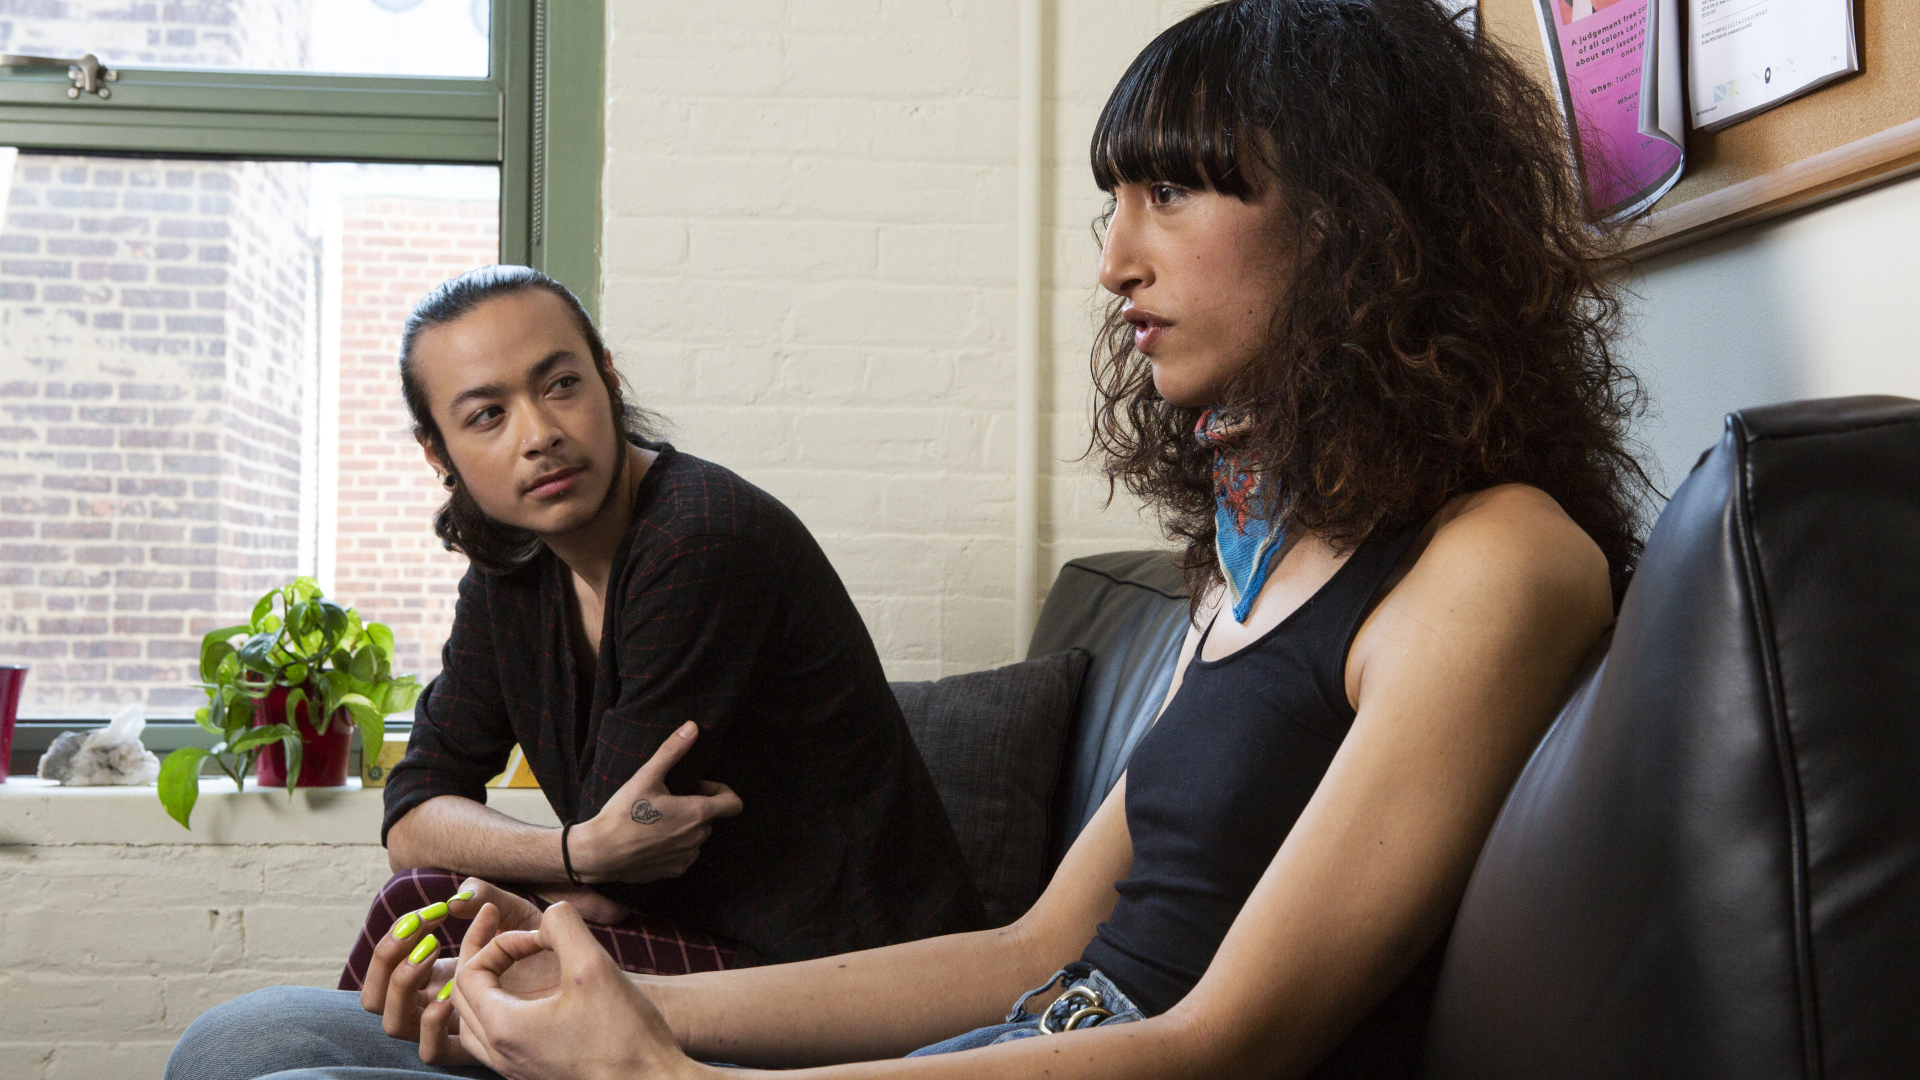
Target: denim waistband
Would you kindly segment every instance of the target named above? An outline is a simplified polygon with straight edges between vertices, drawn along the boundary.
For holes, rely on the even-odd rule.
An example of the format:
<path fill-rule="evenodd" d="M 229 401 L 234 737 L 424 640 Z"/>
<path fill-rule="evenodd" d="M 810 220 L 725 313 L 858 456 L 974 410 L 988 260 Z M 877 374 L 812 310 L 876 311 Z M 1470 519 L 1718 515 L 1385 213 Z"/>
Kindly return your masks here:
<path fill-rule="evenodd" d="M 1083 962 L 1077 961 L 1061 969 L 1045 983 L 1022 995 L 1014 1004 L 1007 1017 L 1007 1024 L 1023 1023 L 1040 1019 L 1026 1010 L 1025 1005 L 1034 997 L 1057 985 L 1063 985 L 1063 995 L 1079 987 L 1092 991 L 1101 1008 L 1113 1014 L 1098 1021 L 1100 1025 L 1131 1022 L 1144 1019 L 1144 1014 L 1104 973 Z"/>

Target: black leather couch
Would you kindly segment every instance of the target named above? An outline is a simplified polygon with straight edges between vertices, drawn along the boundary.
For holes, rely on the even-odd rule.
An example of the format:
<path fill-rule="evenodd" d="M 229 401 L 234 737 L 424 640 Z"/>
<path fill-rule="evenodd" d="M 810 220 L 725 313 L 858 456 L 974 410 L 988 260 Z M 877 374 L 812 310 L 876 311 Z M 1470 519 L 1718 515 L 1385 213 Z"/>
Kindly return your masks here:
<path fill-rule="evenodd" d="M 1428 1075 L 1449 1080 L 1594 1077 L 1847 1078 L 1920 1076 L 1920 402 L 1880 397 L 1803 402 L 1737 412 L 1659 518 L 1610 640 L 1524 770 L 1482 853 L 1451 934 L 1429 1033 Z M 1033 636 L 1032 656 L 1080 646 L 1092 654 L 1055 799 L 1053 849 L 1057 860 L 1112 786 L 1164 697 L 1184 629 L 1184 587 L 1164 552 L 1126 552 L 1075 560 L 1062 569 Z"/>

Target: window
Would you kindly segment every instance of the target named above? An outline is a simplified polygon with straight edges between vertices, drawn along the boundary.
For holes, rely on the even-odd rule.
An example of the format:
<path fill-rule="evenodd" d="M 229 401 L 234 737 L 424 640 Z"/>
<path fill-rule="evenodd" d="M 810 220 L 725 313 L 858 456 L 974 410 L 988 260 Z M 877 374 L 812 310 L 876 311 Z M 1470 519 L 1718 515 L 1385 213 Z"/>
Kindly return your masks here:
<path fill-rule="evenodd" d="M 332 595 L 395 627 L 402 669 L 433 675 L 463 560 L 441 550 L 425 524 L 440 495 L 409 437 L 392 365 L 401 321 L 414 298 L 453 273 L 493 261 L 528 263 L 556 276 L 593 304 L 597 294 L 601 3 L 547 0 L 67 0 L 0 16 L 0 138 L 0 268 L 0 658 L 30 664 L 22 720 L 100 720 L 126 701 L 142 701 L 150 719 L 186 716 L 204 697 L 193 687 L 199 634 L 232 622 L 261 591 L 298 573 L 316 573 Z M 75 59 L 90 52 L 107 70 L 74 72 L 29 58 Z M 23 723 L 14 766 L 30 768 L 40 742 Z M 148 739 L 159 750 L 198 733 L 190 726 Z"/>

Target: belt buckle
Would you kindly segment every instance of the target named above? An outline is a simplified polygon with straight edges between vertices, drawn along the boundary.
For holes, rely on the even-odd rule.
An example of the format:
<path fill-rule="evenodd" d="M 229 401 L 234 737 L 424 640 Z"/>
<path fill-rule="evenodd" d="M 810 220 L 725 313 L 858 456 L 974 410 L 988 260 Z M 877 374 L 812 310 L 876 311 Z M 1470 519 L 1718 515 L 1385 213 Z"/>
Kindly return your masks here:
<path fill-rule="evenodd" d="M 1072 986 L 1046 1009 L 1039 1019 L 1038 1026 L 1041 1033 L 1050 1035 L 1073 1030 L 1086 1025 L 1089 1021 L 1111 1017 L 1113 1013 L 1104 1007 L 1100 993 L 1086 986 Z M 1081 1006 L 1070 1013 L 1060 1028 L 1056 1029 L 1049 1026 L 1049 1021 L 1057 1012 L 1062 1011 L 1062 1004 L 1079 1001 Z"/>

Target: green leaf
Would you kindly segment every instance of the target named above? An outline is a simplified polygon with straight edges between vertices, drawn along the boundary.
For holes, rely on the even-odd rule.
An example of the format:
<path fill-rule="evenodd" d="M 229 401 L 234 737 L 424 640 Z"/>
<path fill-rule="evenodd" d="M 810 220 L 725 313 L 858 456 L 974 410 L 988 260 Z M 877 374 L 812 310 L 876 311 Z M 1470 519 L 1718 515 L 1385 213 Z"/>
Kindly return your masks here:
<path fill-rule="evenodd" d="M 289 735 L 281 738 L 286 764 L 286 784 L 289 798 L 291 798 L 297 785 L 303 757 L 303 743 L 297 735 Z"/>
<path fill-rule="evenodd" d="M 362 708 L 349 705 L 348 710 L 361 737 L 362 755 L 363 762 L 378 756 L 384 741 L 385 727 L 384 716 L 378 709 L 369 707 Z"/>
<path fill-rule="evenodd" d="M 230 742 L 227 753 L 244 753 L 257 747 L 289 737 L 297 737 L 297 731 L 294 727 L 284 724 L 272 724 L 250 729 Z"/>
<path fill-rule="evenodd" d="M 288 693 L 285 704 L 285 723 L 290 727 L 297 729 L 298 706 L 307 703 L 308 698 L 303 688 L 295 688 Z"/>
<path fill-rule="evenodd" d="M 215 630 L 203 635 L 201 650 L 200 673 L 203 681 L 212 682 L 217 681 L 216 673 L 222 661 L 233 652 L 230 640 L 235 635 L 249 631 L 248 626 L 234 626 Z"/>
<path fill-rule="evenodd" d="M 336 642 L 350 630 L 350 621 L 345 610 L 338 605 L 327 601 L 321 601 L 321 606 L 324 613 L 324 628 L 327 636 Z"/>
<path fill-rule="evenodd" d="M 338 706 L 349 710 L 359 724 L 362 715 L 373 716 L 380 716 L 384 715 L 371 699 L 360 693 L 351 692 L 341 695 Z"/>
<path fill-rule="evenodd" d="M 378 672 L 377 660 L 371 647 L 364 647 L 354 653 L 351 661 L 350 672 L 354 678 L 364 683 L 371 683 Z"/>
<path fill-rule="evenodd" d="M 304 600 L 313 600 L 323 595 L 316 579 L 310 576 L 298 576 L 292 584 L 292 588 L 297 596 Z"/>
<path fill-rule="evenodd" d="M 284 624 L 278 615 L 269 615 L 262 624 L 263 630 L 276 633 L 281 629 Z"/>
<path fill-rule="evenodd" d="M 329 660 L 333 670 L 344 673 L 349 672 L 352 664 L 352 654 L 343 649 L 336 649 Z"/>
<path fill-rule="evenodd" d="M 209 752 L 197 747 L 185 747 L 170 752 L 162 764 L 158 781 L 158 796 L 166 812 L 184 828 L 190 829 L 189 818 L 198 796 L 198 773 L 201 761 Z"/>
<path fill-rule="evenodd" d="M 409 711 L 413 709 L 423 689 L 412 675 L 398 677 L 385 685 L 382 706 L 384 712 L 390 715 Z"/>
<path fill-rule="evenodd" d="M 256 708 L 256 699 L 244 694 L 237 694 L 227 707 L 225 720 L 222 726 L 224 730 L 229 732 L 250 727 Z"/>
<path fill-rule="evenodd" d="M 213 709 L 209 706 L 197 709 L 194 714 L 194 720 L 199 727 L 211 734 L 218 735 L 222 733 L 222 729 L 213 722 L 211 714 Z"/>
<path fill-rule="evenodd" d="M 315 669 L 310 673 L 309 681 L 316 689 L 323 707 L 330 711 L 338 705 L 334 674 L 324 670 Z"/>
<path fill-rule="evenodd" d="M 294 684 L 303 684 L 307 682 L 310 673 L 307 665 L 303 663 L 296 663 L 289 666 L 286 672 L 287 681 Z"/>
<path fill-rule="evenodd" d="M 367 625 L 366 630 L 367 636 L 376 648 L 383 659 L 390 659 L 394 652 L 394 637 L 390 628 L 383 624 L 375 622 Z"/>
<path fill-rule="evenodd" d="M 276 591 L 269 591 L 256 603 L 251 616 L 249 629 L 257 631 L 263 628 L 263 620 L 273 611 L 273 602 L 276 595 Z"/>
<path fill-rule="evenodd" d="M 215 682 L 218 678 L 218 672 L 222 662 L 234 653 L 233 647 L 225 641 L 210 640 L 203 642 L 199 671 L 202 680 L 206 682 Z"/>
<path fill-rule="evenodd" d="M 278 638 L 278 633 L 269 631 L 257 634 L 249 638 L 238 650 L 237 655 L 242 665 L 251 670 L 271 675 L 274 671 L 274 665 L 270 657 Z"/>

